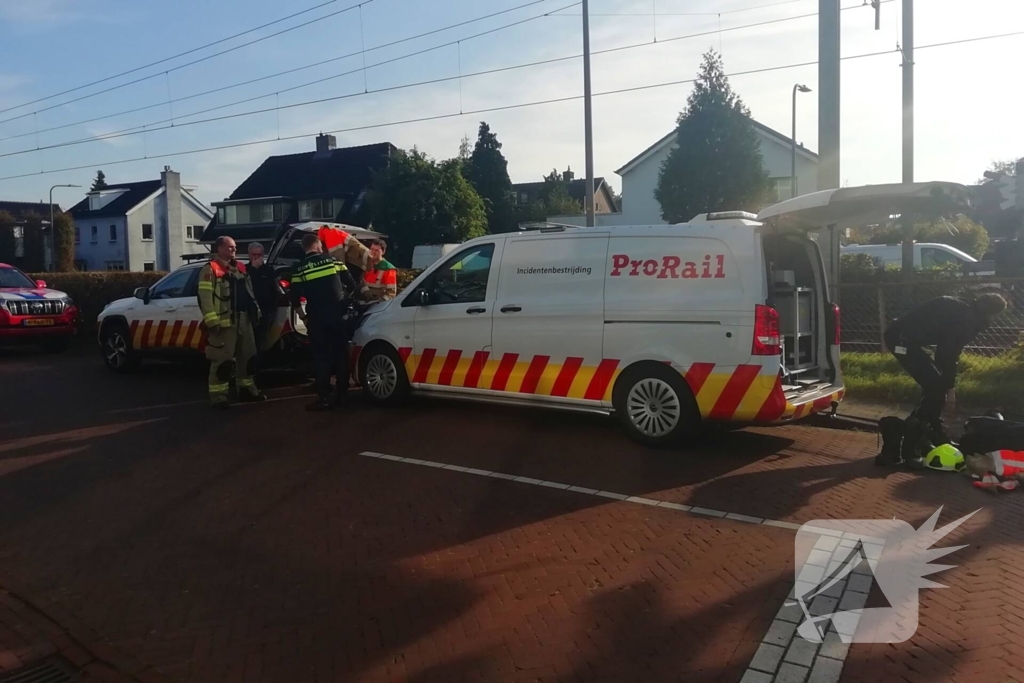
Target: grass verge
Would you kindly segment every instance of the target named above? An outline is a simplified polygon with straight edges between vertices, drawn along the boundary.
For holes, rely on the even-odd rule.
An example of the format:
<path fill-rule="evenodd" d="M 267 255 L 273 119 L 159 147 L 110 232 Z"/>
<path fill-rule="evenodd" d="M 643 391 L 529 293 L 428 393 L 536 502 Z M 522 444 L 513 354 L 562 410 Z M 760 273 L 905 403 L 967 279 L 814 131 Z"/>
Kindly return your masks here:
<path fill-rule="evenodd" d="M 1024 364 L 1016 351 L 997 357 L 989 357 L 967 354 L 961 357 L 956 387 L 957 403 L 963 406 L 1021 412 L 1024 408 Z M 862 400 L 905 403 L 918 401 L 920 393 L 916 384 L 891 355 L 878 353 L 844 353 L 842 357 L 843 374 L 849 397 Z"/>

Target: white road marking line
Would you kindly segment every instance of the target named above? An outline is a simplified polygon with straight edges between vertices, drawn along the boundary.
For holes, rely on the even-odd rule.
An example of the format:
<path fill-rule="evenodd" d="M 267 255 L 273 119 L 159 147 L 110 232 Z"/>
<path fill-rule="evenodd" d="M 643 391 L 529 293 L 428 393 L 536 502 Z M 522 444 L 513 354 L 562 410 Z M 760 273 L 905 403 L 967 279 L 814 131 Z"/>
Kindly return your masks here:
<path fill-rule="evenodd" d="M 548 481 L 520 475 L 516 475 L 415 458 L 407 458 L 367 451 L 359 454 L 368 457 L 474 475 L 510 481 L 518 483 L 562 490 L 570 492 L 666 509 L 708 517 L 719 518 L 756 526 L 768 526 L 795 531 L 801 528 L 799 524 L 762 518 L 753 516 L 687 505 L 638 496 L 633 496 L 621 493 L 571 485 L 560 482 Z M 832 530 L 821 529 L 821 533 L 835 534 Z"/>
<path fill-rule="evenodd" d="M 843 642 L 832 626 L 821 644 L 811 643 L 798 636 L 796 630 L 804 615 L 797 604 L 787 604 L 793 599 L 795 587 L 782 605 L 743 676 L 741 683 L 781 683 L 792 680 L 827 683 L 838 682 L 850 645 Z M 521 476 L 413 458 L 406 458 L 366 451 L 359 455 L 527 484 L 642 505 L 667 509 L 757 526 L 765 526 L 794 531 L 801 529 L 801 524 L 669 502 Z M 836 586 L 839 597 L 817 597 L 809 609 L 816 615 L 836 608 L 852 610 L 863 608 L 871 585 L 871 577 L 853 574 L 840 586 Z M 828 546 L 836 552 L 849 550 L 842 543 L 842 532 L 818 527 L 807 527 L 823 537 L 822 547 Z"/>

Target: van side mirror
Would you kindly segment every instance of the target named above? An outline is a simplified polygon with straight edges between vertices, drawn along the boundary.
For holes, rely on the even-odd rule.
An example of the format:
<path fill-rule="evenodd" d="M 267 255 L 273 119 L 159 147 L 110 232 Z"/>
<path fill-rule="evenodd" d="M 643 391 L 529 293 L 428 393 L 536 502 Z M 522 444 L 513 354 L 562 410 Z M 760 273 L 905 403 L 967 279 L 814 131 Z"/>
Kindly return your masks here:
<path fill-rule="evenodd" d="M 141 300 L 148 305 L 149 299 L 149 288 L 145 287 L 139 287 L 134 290 L 134 297 Z"/>

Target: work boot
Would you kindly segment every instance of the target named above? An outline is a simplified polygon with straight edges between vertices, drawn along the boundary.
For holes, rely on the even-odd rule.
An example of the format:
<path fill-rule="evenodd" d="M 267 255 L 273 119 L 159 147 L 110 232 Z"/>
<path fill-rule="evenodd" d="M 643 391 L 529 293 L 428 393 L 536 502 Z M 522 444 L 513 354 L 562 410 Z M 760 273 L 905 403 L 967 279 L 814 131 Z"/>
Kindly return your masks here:
<path fill-rule="evenodd" d="M 890 416 L 879 419 L 879 433 L 882 439 L 882 447 L 880 452 L 875 458 L 875 464 L 879 466 L 892 467 L 901 465 L 903 461 L 901 448 L 903 441 L 904 421 L 898 418 Z"/>
<path fill-rule="evenodd" d="M 262 402 L 267 400 L 267 396 L 261 391 L 257 391 L 255 394 L 247 392 L 241 393 L 238 398 L 239 402 L 244 403 L 249 403 Z"/>
<path fill-rule="evenodd" d="M 306 406 L 306 411 L 319 412 L 334 410 L 335 403 L 328 398 L 321 397 L 314 402 Z"/>
<path fill-rule="evenodd" d="M 921 469 L 925 467 L 923 458 L 934 448 L 930 435 L 932 426 L 922 422 L 915 417 L 909 417 L 904 424 L 903 439 L 901 447 L 901 458 L 904 464 L 912 469 Z"/>

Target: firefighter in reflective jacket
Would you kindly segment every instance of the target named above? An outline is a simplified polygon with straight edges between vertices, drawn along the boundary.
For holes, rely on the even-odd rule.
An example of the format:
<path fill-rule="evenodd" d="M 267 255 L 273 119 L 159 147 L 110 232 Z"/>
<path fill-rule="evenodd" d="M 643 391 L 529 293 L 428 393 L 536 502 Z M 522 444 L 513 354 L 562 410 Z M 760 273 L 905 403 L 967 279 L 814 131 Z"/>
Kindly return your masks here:
<path fill-rule="evenodd" d="M 234 374 L 239 400 L 243 402 L 263 401 L 267 398 L 256 386 L 253 378 L 256 349 L 250 315 L 259 316 L 259 311 L 250 281 L 243 266 L 235 260 L 236 243 L 229 237 L 219 237 L 215 244 L 215 257 L 199 271 L 198 298 L 207 332 L 206 357 L 210 361 L 209 384 L 209 395 L 212 406 L 225 409 L 228 405 L 229 380 Z"/>
<path fill-rule="evenodd" d="M 384 258 L 386 247 L 385 243 L 379 239 L 370 243 L 370 254 L 368 267 L 364 275 L 364 283 L 369 289 L 366 298 L 370 301 L 381 301 L 393 299 L 397 294 L 397 269 Z"/>

